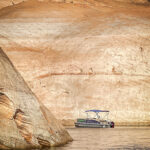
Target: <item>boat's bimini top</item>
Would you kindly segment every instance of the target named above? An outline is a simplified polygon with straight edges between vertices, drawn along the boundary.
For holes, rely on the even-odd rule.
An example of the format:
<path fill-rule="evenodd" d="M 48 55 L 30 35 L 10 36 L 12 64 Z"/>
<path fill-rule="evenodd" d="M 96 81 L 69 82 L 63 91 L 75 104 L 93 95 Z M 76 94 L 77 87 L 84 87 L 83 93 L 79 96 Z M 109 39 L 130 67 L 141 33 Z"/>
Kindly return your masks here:
<path fill-rule="evenodd" d="M 101 112 L 110 112 L 107 110 L 87 110 L 84 112 L 96 112 L 94 113 Z"/>

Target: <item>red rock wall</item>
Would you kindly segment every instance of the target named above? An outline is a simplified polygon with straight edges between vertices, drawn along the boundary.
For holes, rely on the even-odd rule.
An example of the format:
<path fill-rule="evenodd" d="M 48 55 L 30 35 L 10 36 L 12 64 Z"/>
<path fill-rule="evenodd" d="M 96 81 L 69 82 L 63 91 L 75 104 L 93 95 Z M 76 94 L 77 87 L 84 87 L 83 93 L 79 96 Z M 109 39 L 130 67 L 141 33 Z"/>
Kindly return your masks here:
<path fill-rule="evenodd" d="M 0 14 L 0 44 L 18 69 L 32 90 L 44 105 L 54 113 L 57 118 L 62 119 L 75 119 L 83 116 L 82 112 L 87 109 L 107 109 L 111 111 L 109 118 L 117 122 L 133 123 L 146 122 L 150 121 L 149 117 L 150 107 L 149 103 L 150 93 L 149 89 L 150 83 L 150 61 L 149 45 L 150 33 L 150 7 L 147 5 L 139 5 L 124 3 L 117 3 L 113 1 L 97 2 L 96 5 L 92 4 L 88 5 L 84 4 L 42 3 L 33 2 L 29 1 L 10 8 L 1 10 Z"/>
<path fill-rule="evenodd" d="M 74 4 L 78 3 L 81 4 L 93 3 L 97 3 L 96 1 L 92 0 L 84 1 L 86 0 L 36 0 L 41 2 L 45 1 L 43 2 L 55 2 L 70 3 L 76 3 Z M 35 0 L 1 0 L 0 3 L 0 9 L 5 7 L 14 5 L 22 2 L 29 1 L 37 1 Z M 116 1 L 124 2 L 139 3 L 146 3 L 149 1 L 147 0 L 113 0 Z M 109 0 L 103 0 L 104 2 Z"/>

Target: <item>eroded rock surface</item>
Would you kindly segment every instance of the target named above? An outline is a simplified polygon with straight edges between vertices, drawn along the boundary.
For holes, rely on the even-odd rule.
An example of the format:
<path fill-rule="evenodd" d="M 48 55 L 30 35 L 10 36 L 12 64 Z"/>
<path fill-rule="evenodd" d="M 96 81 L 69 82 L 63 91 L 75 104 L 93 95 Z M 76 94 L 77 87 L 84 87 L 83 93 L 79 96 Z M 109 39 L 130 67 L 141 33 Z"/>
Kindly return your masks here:
<path fill-rule="evenodd" d="M 43 2 L 54 2 L 67 3 L 82 4 L 89 4 L 93 3 L 94 4 L 98 4 L 98 2 L 94 0 L 37 0 L 36 1 Z M 29 1 L 34 1 L 36 0 L 2 0 L 0 2 L 0 9 L 5 7 L 12 6 L 18 4 L 22 2 Z M 127 3 L 126 2 L 130 3 L 134 3 L 143 4 L 150 2 L 149 0 L 112 0 L 115 1 L 123 2 Z M 104 2 L 109 0 L 103 0 Z"/>
<path fill-rule="evenodd" d="M 38 103 L 37 99 L 28 87 L 25 82 L 21 76 L 14 67 L 8 58 L 3 52 L 0 48 L 0 149 L 18 149 L 37 148 L 53 146 L 64 144 L 71 140 L 71 138 L 67 132 L 53 116 L 50 112 L 45 113 L 43 110 L 46 111 L 44 107 Z"/>
<path fill-rule="evenodd" d="M 150 105 L 150 50 L 150 9 L 149 5 L 144 5 L 125 3 L 108 0 L 100 1 L 84 1 L 80 0 L 79 3 L 58 3 L 30 1 L 18 4 L 13 7 L 5 8 L 0 11 L 0 44 L 18 69 L 30 87 L 44 105 L 53 112 L 58 119 L 75 119 L 82 116 L 82 112 L 87 109 L 107 109 L 111 111 L 110 119 L 116 122 L 129 124 L 150 123 Z"/>

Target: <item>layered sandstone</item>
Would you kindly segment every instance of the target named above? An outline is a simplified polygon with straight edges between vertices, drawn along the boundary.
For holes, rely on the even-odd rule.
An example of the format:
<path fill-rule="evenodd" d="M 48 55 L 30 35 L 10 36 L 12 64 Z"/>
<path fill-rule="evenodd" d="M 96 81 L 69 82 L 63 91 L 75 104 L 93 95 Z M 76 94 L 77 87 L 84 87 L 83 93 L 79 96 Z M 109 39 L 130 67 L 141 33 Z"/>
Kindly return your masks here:
<path fill-rule="evenodd" d="M 91 1 L 88 4 L 81 0 L 80 4 L 67 3 L 39 2 L 34 0 L 22 3 L 11 7 L 0 10 L 0 44 L 13 62 L 32 90 L 43 104 L 54 113 L 57 118 L 62 120 L 69 119 L 75 119 L 82 116 L 82 112 L 87 109 L 107 109 L 111 111 L 110 118 L 116 122 L 127 124 L 146 124 L 150 122 L 150 68 L 150 9 L 149 5 L 140 5 L 111 1 Z"/>
<path fill-rule="evenodd" d="M 53 116 L 44 106 L 39 104 L 35 96 L 28 87 L 25 82 L 21 76 L 14 67 L 8 58 L 0 48 L 0 149 L 21 149 L 38 148 L 54 146 L 64 144 L 72 139 L 67 132 Z"/>
<path fill-rule="evenodd" d="M 37 0 L 40 2 L 56 2 L 67 3 L 71 3 L 78 4 L 76 3 L 81 4 L 87 4 L 91 3 L 89 4 L 93 3 L 96 4 L 94 3 L 99 3 L 94 0 Z M 1 0 L 0 3 L 0 9 L 5 7 L 12 6 L 18 4 L 22 2 L 29 1 L 34 1 L 32 0 Z M 150 0 L 114 0 L 112 1 L 116 1 L 131 3 L 135 3 L 144 4 L 149 2 Z M 109 1 L 107 0 L 102 0 L 105 1 Z M 101 2 L 103 1 L 98 0 Z"/>

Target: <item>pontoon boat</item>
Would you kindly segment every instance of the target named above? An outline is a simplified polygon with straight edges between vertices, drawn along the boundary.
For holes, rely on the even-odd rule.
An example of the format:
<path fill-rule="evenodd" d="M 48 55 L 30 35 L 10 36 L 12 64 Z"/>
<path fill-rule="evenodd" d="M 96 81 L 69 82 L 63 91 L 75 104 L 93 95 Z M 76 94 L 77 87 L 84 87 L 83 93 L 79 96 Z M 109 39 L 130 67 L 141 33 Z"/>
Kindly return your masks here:
<path fill-rule="evenodd" d="M 75 121 L 75 125 L 76 127 L 80 127 L 95 128 L 114 128 L 114 122 L 109 120 L 108 119 L 109 111 L 107 110 L 88 110 L 84 112 L 87 114 L 87 118 L 85 119 L 78 118 L 77 121 L 76 123 Z M 96 113 L 95 114 L 94 118 L 90 118 L 89 116 L 90 115 L 88 114 L 92 112 Z M 102 114 L 104 115 L 100 115 L 100 113 Z"/>

